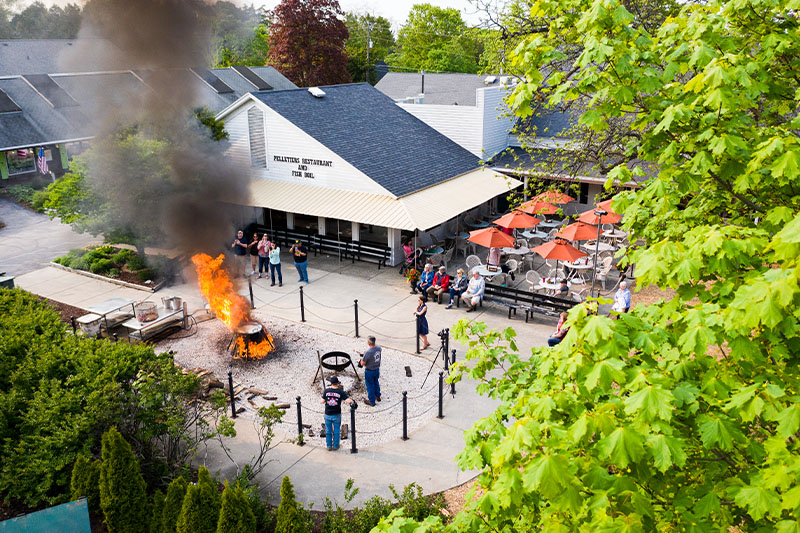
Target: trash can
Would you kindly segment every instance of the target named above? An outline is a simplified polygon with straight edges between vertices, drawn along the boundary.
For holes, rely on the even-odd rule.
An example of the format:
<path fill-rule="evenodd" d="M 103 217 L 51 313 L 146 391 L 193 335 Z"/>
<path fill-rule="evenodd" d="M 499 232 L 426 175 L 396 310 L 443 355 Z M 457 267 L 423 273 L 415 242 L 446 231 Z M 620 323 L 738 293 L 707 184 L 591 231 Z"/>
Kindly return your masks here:
<path fill-rule="evenodd" d="M 100 332 L 102 316 L 92 313 L 82 316 L 77 319 L 80 328 L 87 336 L 96 337 Z"/>

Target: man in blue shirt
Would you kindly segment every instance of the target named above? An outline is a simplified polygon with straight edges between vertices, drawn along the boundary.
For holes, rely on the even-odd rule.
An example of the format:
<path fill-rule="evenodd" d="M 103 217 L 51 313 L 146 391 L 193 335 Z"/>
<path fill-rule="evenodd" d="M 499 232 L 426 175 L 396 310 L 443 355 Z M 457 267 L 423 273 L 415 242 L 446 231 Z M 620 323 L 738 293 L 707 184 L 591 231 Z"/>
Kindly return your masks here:
<path fill-rule="evenodd" d="M 412 292 L 412 294 L 417 294 L 417 291 L 422 291 L 423 297 L 427 298 L 427 289 L 432 286 L 435 274 L 433 271 L 431 264 L 426 264 L 423 271 L 420 276 L 419 282 L 415 288 Z"/>
<path fill-rule="evenodd" d="M 376 345 L 376 338 L 373 336 L 368 336 L 368 348 L 363 355 L 359 362 L 359 366 L 365 367 L 365 383 L 367 390 L 369 405 L 374 406 L 376 401 L 381 402 L 381 395 L 379 381 L 381 357 L 381 348 Z"/>

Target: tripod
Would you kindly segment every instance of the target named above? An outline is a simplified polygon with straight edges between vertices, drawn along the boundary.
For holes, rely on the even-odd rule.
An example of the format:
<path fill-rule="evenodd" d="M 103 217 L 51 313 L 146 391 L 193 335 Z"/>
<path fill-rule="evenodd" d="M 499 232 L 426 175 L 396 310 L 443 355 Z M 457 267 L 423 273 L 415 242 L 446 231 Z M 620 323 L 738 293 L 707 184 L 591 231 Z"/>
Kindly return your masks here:
<path fill-rule="evenodd" d="M 439 334 L 441 341 L 441 345 L 433 359 L 431 366 L 420 388 L 424 388 L 426 382 L 435 365 L 440 354 L 442 354 L 443 359 L 448 358 L 449 340 L 449 329 L 443 329 Z"/>

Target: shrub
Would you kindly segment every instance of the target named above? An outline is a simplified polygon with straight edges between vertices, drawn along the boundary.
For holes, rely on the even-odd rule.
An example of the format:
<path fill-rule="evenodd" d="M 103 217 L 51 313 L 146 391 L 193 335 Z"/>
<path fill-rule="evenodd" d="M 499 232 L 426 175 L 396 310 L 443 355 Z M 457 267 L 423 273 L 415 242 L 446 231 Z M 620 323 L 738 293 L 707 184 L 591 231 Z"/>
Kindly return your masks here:
<path fill-rule="evenodd" d="M 109 272 L 113 267 L 114 269 L 114 264 L 111 259 L 99 259 L 92 263 L 91 264 L 90 269 L 92 273 L 99 274 L 103 274 Z"/>
<path fill-rule="evenodd" d="M 444 498 L 441 494 L 424 496 L 422 487 L 416 483 L 412 483 L 404 487 L 403 491 L 399 495 L 392 484 L 389 487 L 396 501 L 396 506 L 404 508 L 404 515 L 418 521 L 422 521 L 431 516 L 437 516 L 444 519 L 442 511 L 446 505 Z"/>
<path fill-rule="evenodd" d="M 281 498 L 277 513 L 277 521 L 275 533 L 306 533 L 312 531 L 310 513 L 304 509 L 302 505 L 296 501 L 292 483 L 289 477 L 285 476 L 282 481 L 280 492 Z"/>
<path fill-rule="evenodd" d="M 161 525 L 161 518 L 165 502 L 165 495 L 161 490 L 157 490 L 153 495 L 153 501 L 151 507 L 149 533 L 160 533 Z"/>
<path fill-rule="evenodd" d="M 127 259 L 127 264 L 128 268 L 132 271 L 137 271 L 146 268 L 146 264 L 142 257 L 137 254 Z"/>
<path fill-rule="evenodd" d="M 22 204 L 28 205 L 32 205 L 34 195 L 36 191 L 31 187 L 27 185 L 12 185 L 5 190 L 6 194 Z"/>
<path fill-rule="evenodd" d="M 180 515 L 177 522 L 177 533 L 215 533 L 219 519 L 220 507 L 220 499 L 216 484 L 211 478 L 209 471 L 205 467 L 201 466 L 198 472 L 198 481 L 196 485 L 190 485 L 187 489 Z"/>
<path fill-rule="evenodd" d="M 138 463 L 129 444 L 113 426 L 102 437 L 102 456 L 103 460 L 100 470 L 100 500 L 106 524 L 110 533 L 128 533 L 147 532 L 147 510 L 146 485 L 139 469 Z"/>
<path fill-rule="evenodd" d="M 125 249 L 121 249 L 120 251 L 113 255 L 112 259 L 114 263 L 120 266 L 124 265 L 133 257 L 137 254 L 131 250 Z"/>
<path fill-rule="evenodd" d="M 118 278 L 120 274 L 120 269 L 115 267 L 110 269 L 109 270 L 107 274 L 108 276 L 114 278 Z"/>
<path fill-rule="evenodd" d="M 45 190 L 38 190 L 33 193 L 30 204 L 32 208 L 39 212 L 44 212 L 45 208 L 44 206 L 48 198 L 49 193 Z"/>
<path fill-rule="evenodd" d="M 167 489 L 163 510 L 161 515 L 160 528 L 157 533 L 176 533 L 177 522 L 180 515 L 187 488 L 187 483 L 181 475 L 170 483 Z"/>
<path fill-rule="evenodd" d="M 99 479 L 101 460 L 91 461 L 82 454 L 77 457 L 73 468 L 71 482 L 71 499 L 75 500 L 86 496 L 89 509 L 92 513 L 100 513 Z"/>
<path fill-rule="evenodd" d="M 231 487 L 226 480 L 225 488 L 222 494 L 222 500 L 219 518 L 216 531 L 218 533 L 256 533 L 256 518 L 244 493 L 238 484 Z"/>
<path fill-rule="evenodd" d="M 154 278 L 153 273 L 150 269 L 146 269 L 139 271 L 137 274 L 138 279 L 142 281 L 152 280 Z"/>

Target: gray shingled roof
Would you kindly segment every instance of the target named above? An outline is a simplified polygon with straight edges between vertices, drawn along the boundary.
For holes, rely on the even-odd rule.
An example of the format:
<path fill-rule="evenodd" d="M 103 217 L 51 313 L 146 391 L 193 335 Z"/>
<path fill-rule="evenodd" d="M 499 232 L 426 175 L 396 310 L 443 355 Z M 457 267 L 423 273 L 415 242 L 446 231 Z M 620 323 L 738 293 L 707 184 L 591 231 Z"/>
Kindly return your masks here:
<path fill-rule="evenodd" d="M 388 97 L 366 83 L 319 87 L 327 94 L 321 98 L 314 97 L 306 89 L 252 92 L 255 97 L 337 154 L 396 196 L 402 197 L 478 168 L 481 164 L 477 157 L 399 107 Z"/>
<path fill-rule="evenodd" d="M 78 41 L 74 39 L 10 39 L 8 40 L 0 40 L 0 76 L 5 76 L 23 74 L 39 74 L 60 72 L 64 71 L 60 64 L 61 59 L 77 45 Z M 88 56 L 81 59 L 86 62 L 83 71 L 111 70 L 114 66 L 110 64 L 103 64 L 101 58 L 96 56 Z M 102 39 L 90 39 L 100 46 L 111 49 L 114 45 L 110 42 Z"/>
<path fill-rule="evenodd" d="M 452 73 L 425 73 L 424 78 L 425 90 L 423 104 L 459 105 L 476 106 L 476 89 L 495 86 L 499 86 L 499 76 L 494 76 L 497 78 L 493 84 L 486 84 L 485 79 L 490 75 L 463 74 Z M 388 72 L 375 86 L 379 91 L 396 100 L 418 96 L 422 91 L 422 75 L 418 73 L 408 73 Z"/>
<path fill-rule="evenodd" d="M 528 125 L 524 128 L 531 128 L 525 130 L 538 137 L 546 138 L 563 136 L 574 124 L 570 113 L 556 110 L 543 110 L 538 114 L 525 119 Z"/>

